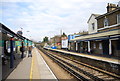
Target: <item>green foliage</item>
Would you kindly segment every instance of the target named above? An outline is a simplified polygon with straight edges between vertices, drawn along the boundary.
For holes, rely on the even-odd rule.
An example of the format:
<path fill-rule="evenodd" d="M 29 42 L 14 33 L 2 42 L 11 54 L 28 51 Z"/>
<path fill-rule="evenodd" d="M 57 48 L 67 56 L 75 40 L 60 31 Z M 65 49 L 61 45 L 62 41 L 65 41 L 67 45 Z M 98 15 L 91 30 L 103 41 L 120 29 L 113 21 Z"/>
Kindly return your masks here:
<path fill-rule="evenodd" d="M 66 37 L 67 36 L 63 31 L 62 37 Z"/>
<path fill-rule="evenodd" d="M 43 40 L 43 42 L 48 42 L 48 37 L 44 37 Z"/>

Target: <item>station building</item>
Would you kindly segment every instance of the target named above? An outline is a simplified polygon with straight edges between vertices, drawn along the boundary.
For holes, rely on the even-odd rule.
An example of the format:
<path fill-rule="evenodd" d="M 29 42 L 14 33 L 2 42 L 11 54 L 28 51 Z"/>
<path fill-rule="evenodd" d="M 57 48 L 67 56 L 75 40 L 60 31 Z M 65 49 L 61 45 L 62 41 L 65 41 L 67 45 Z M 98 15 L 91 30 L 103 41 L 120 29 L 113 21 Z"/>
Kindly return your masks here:
<path fill-rule="evenodd" d="M 21 61 L 23 57 L 24 59 L 24 53 L 21 53 L 20 51 L 20 47 L 24 48 L 23 47 L 27 50 L 25 51 L 27 51 L 28 46 L 32 46 L 33 44 L 33 42 L 25 37 L 24 37 L 21 35 L 19 35 L 14 32 L 4 25 L 5 24 L 0 23 L 0 79 L 5 79 L 10 72 L 13 70 L 11 69 L 14 69 L 20 61 L 19 57 L 20 59 L 21 57 Z"/>
<path fill-rule="evenodd" d="M 88 22 L 87 21 L 89 27 L 88 28 L 88 33 L 90 34 L 86 35 L 81 35 L 81 36 L 74 39 L 70 40 L 70 42 L 74 43 L 76 48 L 75 49 L 74 51 L 82 53 L 89 53 L 97 55 L 104 55 L 108 56 L 112 55 L 110 56 L 120 57 L 120 29 L 120 7 L 119 5 L 111 4 L 108 3 L 107 8 L 107 13 L 101 15 L 97 14 L 92 14 L 89 19 Z"/>

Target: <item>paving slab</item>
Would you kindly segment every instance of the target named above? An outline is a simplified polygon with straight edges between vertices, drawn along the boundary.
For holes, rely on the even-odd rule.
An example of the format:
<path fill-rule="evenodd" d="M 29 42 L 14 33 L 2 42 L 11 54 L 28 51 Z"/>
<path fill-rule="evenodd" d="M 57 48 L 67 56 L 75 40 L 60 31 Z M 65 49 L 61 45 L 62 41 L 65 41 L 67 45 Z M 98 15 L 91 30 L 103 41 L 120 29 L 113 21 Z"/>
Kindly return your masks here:
<path fill-rule="evenodd" d="M 49 81 L 47 80 L 51 81 L 49 80 L 54 81 L 58 81 L 56 77 L 47 64 L 44 60 L 40 53 L 39 53 L 37 48 L 34 48 L 32 51 L 32 57 L 28 57 L 28 55 L 26 55 L 26 56 L 19 64 L 14 70 L 7 78 L 6 81 L 11 81 L 9 80 L 13 81 L 13 80 L 17 81 L 21 80 L 28 81 L 35 81 L 33 80 L 37 81 L 35 80 L 40 81 Z"/>
<path fill-rule="evenodd" d="M 40 79 L 47 79 L 51 80 L 49 79 L 57 81 L 57 79 L 47 64 L 41 55 L 36 48 L 35 50 L 36 54 L 35 52 L 36 55 L 39 69 L 40 74 L 39 72 L 40 76 Z"/>

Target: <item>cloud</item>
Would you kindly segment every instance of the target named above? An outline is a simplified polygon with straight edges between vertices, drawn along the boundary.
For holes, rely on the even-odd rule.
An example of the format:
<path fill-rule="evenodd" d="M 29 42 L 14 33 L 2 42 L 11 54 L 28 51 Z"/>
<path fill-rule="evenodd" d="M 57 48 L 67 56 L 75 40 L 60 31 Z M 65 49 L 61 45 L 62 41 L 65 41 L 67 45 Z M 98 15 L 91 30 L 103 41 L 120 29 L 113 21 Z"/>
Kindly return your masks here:
<path fill-rule="evenodd" d="M 0 2 L 32 2 L 34 0 L 1 0 Z"/>
<path fill-rule="evenodd" d="M 2 18 L 0 15 L 0 22 L 2 22 L 16 32 L 17 31 L 21 28 L 19 27 L 23 27 L 24 36 L 39 41 L 40 39 L 41 41 L 44 36 L 48 36 L 51 37 L 55 35 L 59 35 L 60 34 L 60 30 L 62 30 L 68 34 L 69 34 L 82 31 L 88 29 L 87 21 L 91 14 L 94 13 L 101 14 L 106 13 L 106 4 L 109 2 L 117 3 L 119 1 L 117 0 L 91 0 L 93 1 L 87 0 L 34 0 L 36 1 L 32 0 L 2 0 L 0 3 L 1 5 L 2 3 L 2 8 L 0 8 L 0 13 L 4 14 L 2 16 Z M 25 32 L 29 30 L 30 31 L 29 33 Z"/>
<path fill-rule="evenodd" d="M 71 3 L 78 2 L 83 2 L 85 0 L 36 0 L 36 2 L 55 2 L 56 1 L 63 4 L 63 3 L 68 2 L 73 2 Z M 34 2 L 34 0 L 1 0 L 0 2 Z M 118 0 L 95 0 L 89 1 L 91 0 L 86 0 L 86 2 L 107 2 L 105 1 L 112 2 L 118 2 Z"/>

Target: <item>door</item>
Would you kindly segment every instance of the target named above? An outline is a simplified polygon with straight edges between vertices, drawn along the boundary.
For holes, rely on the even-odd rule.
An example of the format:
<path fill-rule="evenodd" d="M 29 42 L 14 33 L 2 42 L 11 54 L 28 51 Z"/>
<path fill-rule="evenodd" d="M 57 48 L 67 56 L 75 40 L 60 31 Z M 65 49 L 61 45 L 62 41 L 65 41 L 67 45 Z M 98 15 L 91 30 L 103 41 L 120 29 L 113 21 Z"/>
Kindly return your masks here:
<path fill-rule="evenodd" d="M 105 55 L 109 55 L 109 40 L 103 40 L 103 54 Z"/>

